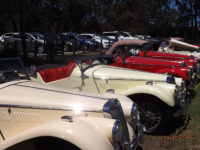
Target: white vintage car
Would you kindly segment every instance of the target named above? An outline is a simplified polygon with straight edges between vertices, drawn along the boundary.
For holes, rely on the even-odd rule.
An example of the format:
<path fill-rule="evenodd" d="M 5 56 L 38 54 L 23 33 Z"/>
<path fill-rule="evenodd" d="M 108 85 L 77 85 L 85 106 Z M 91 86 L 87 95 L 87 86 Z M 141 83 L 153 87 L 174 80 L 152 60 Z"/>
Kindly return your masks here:
<path fill-rule="evenodd" d="M 173 53 L 177 54 L 192 55 L 198 58 L 199 60 L 200 58 L 200 48 L 197 46 L 181 41 L 179 40 L 181 39 L 171 38 L 169 41 L 169 45 L 166 45 L 162 47 L 160 47 L 158 51 L 161 52 Z"/>
<path fill-rule="evenodd" d="M 0 59 L 0 149 L 9 149 L 13 150 L 30 149 L 28 150 L 37 149 L 64 149 L 71 149 L 75 150 L 79 149 L 94 150 L 135 149 L 143 136 L 143 125 L 138 121 L 139 117 L 138 112 L 137 105 L 128 98 L 120 94 L 106 93 L 104 95 L 96 94 L 88 94 L 76 91 L 74 91 L 30 81 L 25 70 L 19 69 L 17 65 L 19 60 L 22 63 L 19 59 L 11 58 L 9 59 Z M 13 62 L 11 64 L 7 63 L 11 61 Z M 129 121 L 129 124 L 126 120 L 126 117 Z"/>
<path fill-rule="evenodd" d="M 125 95 L 129 97 L 139 105 L 139 109 L 141 113 L 141 122 L 144 123 L 145 128 L 145 132 L 155 132 L 159 130 L 169 122 L 171 116 L 176 117 L 183 113 L 186 101 L 185 98 L 186 94 L 185 87 L 185 83 L 183 79 L 177 78 L 176 79 L 170 76 L 158 74 L 144 72 L 110 66 L 104 65 L 98 62 L 99 61 L 95 61 L 91 64 L 81 63 L 77 63 L 71 62 L 67 65 L 53 69 L 49 69 L 38 71 L 34 78 L 33 76 L 31 80 L 41 82 L 45 84 L 72 89 L 76 89 L 82 91 L 99 94 L 100 93 L 104 93 L 107 91 L 112 91 L 112 89 L 117 93 Z M 179 86 L 175 85 L 175 81 L 177 82 Z"/>

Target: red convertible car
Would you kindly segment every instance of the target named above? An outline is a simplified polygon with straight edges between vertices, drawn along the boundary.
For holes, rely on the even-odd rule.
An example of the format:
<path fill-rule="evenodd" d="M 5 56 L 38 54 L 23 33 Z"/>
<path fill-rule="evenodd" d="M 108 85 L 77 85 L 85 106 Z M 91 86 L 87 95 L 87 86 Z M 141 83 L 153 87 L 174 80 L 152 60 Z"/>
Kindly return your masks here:
<path fill-rule="evenodd" d="M 148 57 L 158 59 L 160 59 L 174 61 L 179 61 L 184 62 L 188 65 L 187 66 L 192 68 L 193 67 L 195 71 L 198 69 L 198 60 L 199 62 L 198 58 L 191 55 L 192 56 L 178 54 L 166 53 L 162 52 L 150 51 L 140 50 L 139 54 L 138 55 L 138 56 L 143 57 Z"/>
<path fill-rule="evenodd" d="M 158 59 L 146 57 L 142 57 L 141 52 L 139 49 L 149 43 L 148 41 L 140 40 L 121 40 L 119 41 L 114 43 L 110 49 L 106 52 L 107 55 L 112 54 L 114 54 L 112 61 L 110 65 L 112 66 L 116 66 L 120 67 L 127 68 L 144 71 L 156 73 L 173 75 L 175 76 L 184 78 L 188 84 L 189 83 L 194 82 L 195 79 L 196 81 L 196 74 L 193 75 L 194 68 L 193 63 L 192 67 L 187 65 L 184 61 L 173 61 Z"/>

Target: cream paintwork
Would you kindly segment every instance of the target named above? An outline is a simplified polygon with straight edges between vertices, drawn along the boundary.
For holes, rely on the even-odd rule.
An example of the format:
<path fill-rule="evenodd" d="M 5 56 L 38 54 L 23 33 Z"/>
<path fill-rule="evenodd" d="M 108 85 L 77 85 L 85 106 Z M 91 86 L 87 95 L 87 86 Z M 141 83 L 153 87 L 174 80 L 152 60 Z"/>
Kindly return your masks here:
<path fill-rule="evenodd" d="M 97 149 L 102 150 L 102 149 L 109 150 L 114 148 L 106 137 L 101 134 L 103 133 L 98 131 L 101 129 L 99 129 L 91 124 L 91 123 L 84 120 L 82 120 L 78 118 L 74 118 L 74 120 L 71 124 L 71 122 L 64 121 L 59 119 L 51 121 L 41 124 L 38 125 L 23 131 L 16 135 L 0 143 L 0 149 L 4 149 L 9 147 L 16 143 L 17 143 L 30 139 L 37 137 L 48 136 L 59 138 L 70 142 L 78 147 L 82 149 L 86 149 L 91 150 Z M 106 119 L 103 120 L 104 123 L 109 123 L 105 121 L 109 121 Z"/>
<path fill-rule="evenodd" d="M 0 84 L 0 129 L 2 132 L 6 140 L 3 140 L 0 135 L 0 149 L 4 149 L 22 141 L 42 136 L 50 136 L 62 139 L 72 143 L 82 149 L 113 149 L 111 137 L 113 124 L 115 120 L 106 118 L 102 112 L 103 105 L 108 101 L 108 97 L 97 95 L 83 93 L 62 88 L 58 88 L 51 86 L 25 80 L 16 81 L 8 82 L 4 84 Z M 73 116 L 73 122 L 61 119 L 62 116 Z M 129 98 L 123 99 L 125 105 L 133 105 L 132 101 Z M 81 111 L 76 114 L 76 106 L 81 106 Z M 135 135 L 129 126 L 129 131 L 131 136 Z M 112 94 L 107 94 L 111 97 Z"/>
<path fill-rule="evenodd" d="M 86 77 L 82 83 L 81 73 L 78 66 L 75 68 L 70 76 L 67 78 L 62 79 L 46 83 L 44 84 L 56 85 L 54 86 L 64 87 L 72 89 L 79 87 L 79 89 L 86 92 L 97 93 L 104 93 L 109 89 L 115 89 L 115 92 L 118 93 L 128 96 L 136 94 L 148 94 L 153 95 L 158 98 L 162 101 L 170 106 L 175 106 L 174 92 L 171 91 L 175 89 L 175 85 L 166 83 L 166 81 L 167 75 L 163 75 L 157 74 L 138 71 L 121 68 L 103 65 L 97 65 L 86 70 L 84 74 Z M 32 78 L 32 80 L 43 82 L 38 72 L 36 79 Z M 156 85 L 149 85 L 145 84 L 149 81 L 154 81 L 158 84 Z M 164 83 L 169 88 L 163 88 Z M 88 65 L 84 64 L 84 68 Z M 160 82 L 162 86 L 158 86 Z"/>
<path fill-rule="evenodd" d="M 191 44 L 189 44 L 185 42 L 180 41 L 175 39 L 171 39 L 169 42 L 169 46 L 164 48 L 165 49 L 159 48 L 159 50 L 157 51 L 162 52 L 173 53 L 177 54 L 192 55 L 200 59 L 200 52 L 197 52 L 198 48 L 199 50 L 198 46 L 195 46 Z M 176 50 L 176 48 L 182 49 L 180 50 Z"/>

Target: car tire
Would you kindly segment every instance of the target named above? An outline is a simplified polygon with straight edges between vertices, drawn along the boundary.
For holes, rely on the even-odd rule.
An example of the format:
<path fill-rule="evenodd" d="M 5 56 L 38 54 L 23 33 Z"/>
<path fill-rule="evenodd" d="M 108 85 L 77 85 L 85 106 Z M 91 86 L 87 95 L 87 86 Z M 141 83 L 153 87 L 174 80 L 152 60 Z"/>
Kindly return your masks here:
<path fill-rule="evenodd" d="M 68 44 L 65 44 L 64 46 L 64 50 L 65 52 L 72 51 L 73 51 L 73 46 Z"/>
<path fill-rule="evenodd" d="M 14 43 L 10 42 L 9 42 L 7 43 L 6 43 L 5 47 L 10 49 L 14 49 Z"/>
<path fill-rule="evenodd" d="M 156 133 L 161 132 L 164 127 L 168 124 L 171 117 L 170 118 L 170 113 L 166 107 L 165 104 L 150 100 L 146 100 L 146 101 L 139 102 L 138 104 L 140 115 L 141 121 L 144 125 L 144 132 L 147 133 Z"/>

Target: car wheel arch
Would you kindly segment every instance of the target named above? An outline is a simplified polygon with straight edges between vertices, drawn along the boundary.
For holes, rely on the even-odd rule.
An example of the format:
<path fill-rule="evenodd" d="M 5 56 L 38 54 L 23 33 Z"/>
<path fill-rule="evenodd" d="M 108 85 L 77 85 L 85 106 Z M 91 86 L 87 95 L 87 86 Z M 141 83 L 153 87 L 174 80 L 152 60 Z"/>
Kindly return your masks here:
<path fill-rule="evenodd" d="M 158 108 L 156 109 L 160 111 L 161 121 L 160 119 L 160 124 L 158 124 L 157 128 L 153 129 L 148 129 L 145 127 L 145 129 L 144 129 L 146 133 L 162 132 L 162 128 L 166 126 L 164 125 L 167 125 L 169 120 L 171 119 L 170 109 L 168 105 L 167 105 L 161 100 L 157 97 L 153 95 L 148 94 L 144 94 L 140 93 L 142 94 L 136 94 L 127 96 L 130 98 L 135 102 L 137 103 L 139 108 L 141 121 L 145 126 L 145 124 L 144 118 L 146 117 L 142 117 L 141 106 L 141 105 L 145 104 L 149 104 L 148 103 L 152 105 L 152 106 L 154 105 L 153 109 L 154 108 Z"/>
<path fill-rule="evenodd" d="M 123 94 L 127 96 L 140 95 L 151 95 L 158 98 L 160 100 L 167 105 L 171 107 L 173 107 L 175 104 L 175 100 L 173 95 L 170 91 L 166 90 L 163 88 L 158 86 L 150 85 L 141 85 L 143 86 L 138 86 L 129 90 L 126 91 L 121 94 Z"/>
<path fill-rule="evenodd" d="M 149 99 L 149 101 L 153 101 L 167 106 L 160 98 L 154 95 L 149 94 L 145 93 L 139 93 L 130 95 L 127 96 L 135 102 L 137 103 L 141 103 L 144 99 L 145 101 L 147 96 Z"/>
<path fill-rule="evenodd" d="M 8 148 L 13 150 L 17 149 L 16 150 L 18 149 L 27 147 L 28 150 L 31 146 L 34 148 L 38 150 L 47 149 L 49 149 L 58 148 L 59 145 L 59 150 L 60 149 L 63 150 L 67 148 L 70 148 L 72 150 L 80 150 L 80 148 L 79 148 L 70 142 L 57 137 L 49 136 L 40 136 L 42 137 L 37 137 L 23 141 L 14 145 Z"/>
<path fill-rule="evenodd" d="M 71 122 L 66 120 L 54 120 L 29 129 L 14 136 L 8 139 L 5 136 L 6 140 L 1 143 L 0 144 L 0 149 L 6 149 L 12 147 L 12 146 L 27 140 L 32 139 L 39 137 L 51 137 L 58 138 L 73 144 L 80 148 L 81 149 L 86 149 L 91 150 L 95 148 L 93 147 L 99 146 L 98 149 L 101 149 L 100 145 L 106 150 L 111 149 L 111 145 L 107 138 L 103 136 L 100 132 L 98 132 L 92 128 L 91 129 L 92 126 L 88 123 L 79 119 L 75 119 Z M 89 139 L 94 142 L 92 143 L 88 143 L 88 139 Z M 83 138 L 86 136 L 87 134 L 87 138 Z"/>

